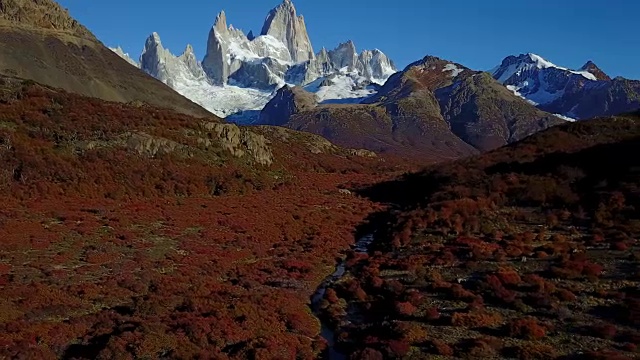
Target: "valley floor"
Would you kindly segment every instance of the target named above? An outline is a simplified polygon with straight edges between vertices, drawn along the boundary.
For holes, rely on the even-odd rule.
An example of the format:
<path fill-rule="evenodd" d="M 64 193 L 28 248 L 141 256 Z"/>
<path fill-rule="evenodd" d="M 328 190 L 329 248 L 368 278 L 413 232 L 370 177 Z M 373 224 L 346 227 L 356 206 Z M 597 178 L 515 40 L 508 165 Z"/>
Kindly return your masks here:
<path fill-rule="evenodd" d="M 3 294 L 0 309 L 0 358 L 184 358 L 314 358 L 323 347 L 319 323 L 308 308 L 310 297 L 322 279 L 332 271 L 340 252 L 354 242 L 353 228 L 377 207 L 372 202 L 351 195 L 339 193 L 336 185 L 346 181 L 371 182 L 372 177 L 319 174 L 292 189 L 267 191 L 241 196 L 233 195 L 210 198 L 159 199 L 152 201 L 100 201 L 69 198 L 51 201 L 6 202 L 1 210 L 0 279 Z"/>

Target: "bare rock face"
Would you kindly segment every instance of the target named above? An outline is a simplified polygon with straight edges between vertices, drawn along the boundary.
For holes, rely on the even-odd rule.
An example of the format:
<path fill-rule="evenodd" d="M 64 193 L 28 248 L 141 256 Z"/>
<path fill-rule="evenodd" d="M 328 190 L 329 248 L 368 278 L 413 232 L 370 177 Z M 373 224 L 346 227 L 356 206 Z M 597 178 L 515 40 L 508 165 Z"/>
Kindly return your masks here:
<path fill-rule="evenodd" d="M 365 50 L 361 52 L 358 58 L 362 73 L 367 79 L 377 80 L 381 85 L 393 74 L 397 71 L 394 63 L 381 51 L 377 49 L 372 50 Z"/>
<path fill-rule="evenodd" d="M 202 130 L 211 134 L 210 138 L 215 138 L 219 139 L 221 145 L 235 157 L 243 157 L 247 156 L 257 163 L 266 166 L 273 164 L 273 154 L 266 138 L 262 135 L 251 131 L 246 128 L 240 128 L 236 125 L 207 122 L 200 125 Z M 210 141 L 208 136 L 200 141 L 205 142 Z"/>
<path fill-rule="evenodd" d="M 91 40 L 96 40 L 95 36 L 86 28 L 68 14 L 68 11 L 52 0 L 0 0 L 0 19 L 31 27 L 55 30 L 65 32 L 83 38 Z"/>
<path fill-rule="evenodd" d="M 151 157 L 162 154 L 168 154 L 180 150 L 184 150 L 186 147 L 174 141 L 149 135 L 144 133 L 127 133 L 122 136 L 122 140 L 127 148 L 140 154 Z"/>
<path fill-rule="evenodd" d="M 314 58 L 314 53 L 306 28 L 303 16 L 298 16 L 295 8 L 291 0 L 285 0 L 282 4 L 270 11 L 262 29 L 261 35 L 270 35 L 285 44 L 289 50 L 291 57 L 294 62 L 298 63 L 310 60 Z"/>
<path fill-rule="evenodd" d="M 207 44 L 207 51 L 202 63 L 202 67 L 209 78 L 214 84 L 219 85 L 225 84 L 229 75 L 229 66 L 226 61 L 226 57 L 228 53 L 228 32 L 226 16 L 225 12 L 223 10 L 217 17 L 211 30 L 210 31 Z"/>
<path fill-rule="evenodd" d="M 183 54 L 177 57 L 172 54 L 169 50 L 164 48 L 158 33 L 153 33 L 146 41 L 144 50 L 140 58 L 140 68 L 149 74 L 168 85 L 173 87 L 175 78 L 174 74 L 180 74 L 193 80 L 200 80 L 205 79 L 205 74 L 193 51 L 192 45 L 188 45 Z"/>
<path fill-rule="evenodd" d="M 339 69 L 346 67 L 351 71 L 356 70 L 358 65 L 358 56 L 355 45 L 351 40 L 341 44 L 335 49 L 329 52 L 328 55 L 332 65 L 336 68 Z"/>
<path fill-rule="evenodd" d="M 278 90 L 274 98 L 265 106 L 260 115 L 259 123 L 267 125 L 283 125 L 287 123 L 292 115 L 307 110 L 313 109 L 317 104 L 317 100 L 314 94 L 310 93 L 299 87 L 291 87 L 287 85 Z"/>

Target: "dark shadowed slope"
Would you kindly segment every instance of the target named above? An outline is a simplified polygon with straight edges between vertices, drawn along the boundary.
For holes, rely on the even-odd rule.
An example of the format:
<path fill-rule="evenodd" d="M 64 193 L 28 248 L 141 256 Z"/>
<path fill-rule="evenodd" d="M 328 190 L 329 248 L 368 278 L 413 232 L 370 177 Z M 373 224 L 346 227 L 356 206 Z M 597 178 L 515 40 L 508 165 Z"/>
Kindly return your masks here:
<path fill-rule="evenodd" d="M 394 182 L 374 187 L 364 192 L 376 199 L 395 203 L 399 206 L 378 216 L 376 238 L 368 254 L 356 254 L 349 260 L 346 274 L 334 284 L 320 304 L 327 323 L 336 324 L 336 346 L 351 359 L 362 360 L 374 358 L 493 358 L 583 360 L 608 359 L 630 360 L 637 358 L 640 318 L 640 164 L 640 113 L 558 126 L 487 154 L 432 167 Z"/>

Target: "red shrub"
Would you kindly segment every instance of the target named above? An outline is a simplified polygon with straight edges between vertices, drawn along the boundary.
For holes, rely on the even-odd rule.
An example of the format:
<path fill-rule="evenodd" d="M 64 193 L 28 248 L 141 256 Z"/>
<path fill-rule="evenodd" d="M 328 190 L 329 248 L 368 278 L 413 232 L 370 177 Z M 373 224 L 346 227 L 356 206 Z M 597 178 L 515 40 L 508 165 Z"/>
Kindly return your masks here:
<path fill-rule="evenodd" d="M 454 299 L 465 300 L 470 300 L 474 298 L 475 296 L 473 293 L 463 288 L 462 285 L 458 284 L 453 284 L 450 290 L 451 294 Z"/>
<path fill-rule="evenodd" d="M 454 355 L 454 351 L 451 346 L 450 346 L 441 340 L 435 339 L 431 341 L 431 342 L 432 347 L 433 345 L 434 351 L 437 355 L 448 356 L 452 356 Z"/>
<path fill-rule="evenodd" d="M 618 241 L 611 244 L 611 248 L 612 250 L 621 251 L 625 251 L 629 249 L 630 247 L 626 242 L 622 241 Z"/>
<path fill-rule="evenodd" d="M 562 301 L 569 302 L 575 302 L 577 298 L 575 294 L 568 290 L 564 289 L 559 289 L 555 294 L 558 299 Z"/>
<path fill-rule="evenodd" d="M 499 270 L 496 275 L 503 285 L 509 286 L 510 285 L 514 286 L 517 285 L 521 284 L 522 280 L 518 273 L 513 269 L 511 268 L 505 268 Z"/>
<path fill-rule="evenodd" d="M 590 278 L 593 277 L 599 277 L 604 269 L 603 266 L 598 264 L 589 262 L 585 262 L 585 263 L 582 270 L 582 274 Z"/>
<path fill-rule="evenodd" d="M 405 356 L 409 351 L 411 346 L 408 342 L 399 340 L 391 340 L 388 345 L 387 347 L 387 351 L 390 357 L 395 358 L 400 358 Z"/>
<path fill-rule="evenodd" d="M 441 316 L 437 308 L 433 307 L 432 307 L 425 310 L 425 318 L 432 321 L 434 320 L 438 320 L 440 317 Z"/>
<path fill-rule="evenodd" d="M 509 336 L 521 338 L 529 340 L 537 340 L 542 338 L 546 336 L 546 328 L 540 325 L 535 318 L 523 318 L 521 319 L 517 319 L 511 320 L 507 326 Z"/>
<path fill-rule="evenodd" d="M 414 305 L 409 302 L 396 302 L 395 305 L 396 313 L 402 316 L 412 316 L 417 310 L 417 309 Z"/>
<path fill-rule="evenodd" d="M 333 304 L 337 303 L 339 300 L 339 296 L 338 298 L 336 291 L 332 288 L 328 288 L 325 293 L 325 297 L 327 300 L 329 302 Z"/>

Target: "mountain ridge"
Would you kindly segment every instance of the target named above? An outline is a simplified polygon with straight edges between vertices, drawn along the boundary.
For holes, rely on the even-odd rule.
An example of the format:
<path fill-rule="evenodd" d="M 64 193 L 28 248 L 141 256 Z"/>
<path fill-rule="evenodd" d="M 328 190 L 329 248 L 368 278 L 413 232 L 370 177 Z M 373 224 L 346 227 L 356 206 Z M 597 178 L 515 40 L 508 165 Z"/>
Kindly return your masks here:
<path fill-rule="evenodd" d="M 530 53 L 506 57 L 500 65 L 491 71 L 494 78 L 503 84 L 517 95 L 529 101 L 542 110 L 559 114 L 565 117 L 580 120 L 601 116 L 610 116 L 633 111 L 640 108 L 640 81 L 626 79 L 619 77 L 612 79 L 592 61 L 588 61 L 578 70 L 573 70 L 556 65 L 535 54 Z"/>
<path fill-rule="evenodd" d="M 109 101 L 126 102 L 143 102 L 201 117 L 214 117 L 209 112 L 171 89 L 164 84 L 132 66 L 111 50 L 107 48 L 85 27 L 73 18 L 58 4 L 50 0 L 29 1 L 25 0 L 0 0 L 0 22 L 5 25 L 0 26 L 0 75 L 27 79 L 73 92 Z"/>
<path fill-rule="evenodd" d="M 519 140 L 538 131 L 565 122 L 551 114 L 542 111 L 515 95 L 485 72 L 471 70 L 461 65 L 432 56 L 428 56 L 411 64 L 402 71 L 392 75 L 376 94 L 364 100 L 359 104 L 320 104 L 309 100 L 310 94 L 301 89 L 282 88 L 261 112 L 259 123 L 275 124 L 322 135 L 342 146 L 363 147 L 381 153 L 392 152 L 410 156 L 422 156 L 441 161 L 466 156 L 493 149 Z"/>

